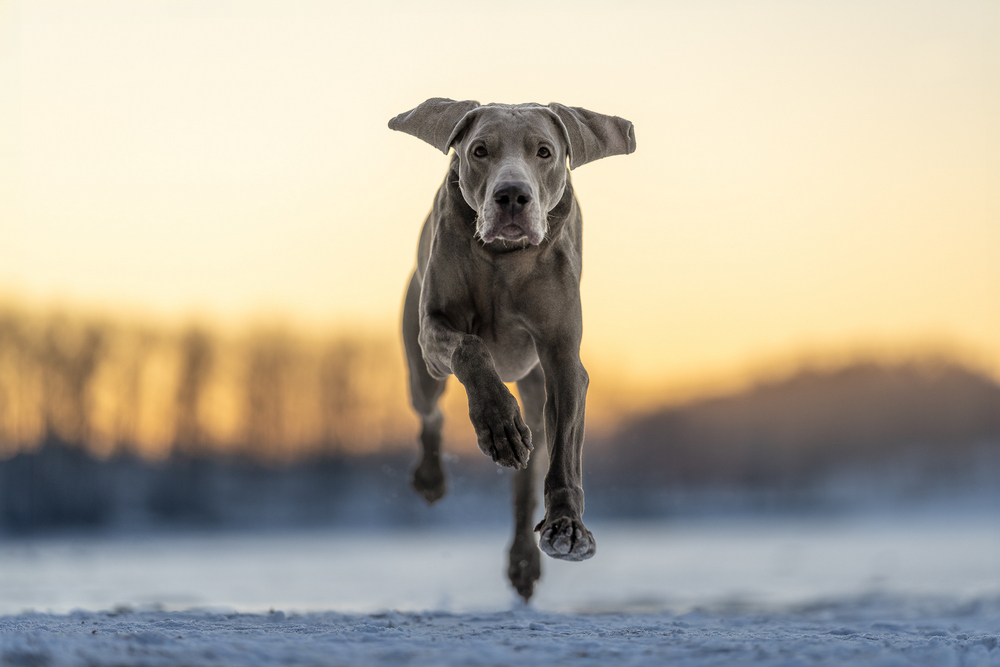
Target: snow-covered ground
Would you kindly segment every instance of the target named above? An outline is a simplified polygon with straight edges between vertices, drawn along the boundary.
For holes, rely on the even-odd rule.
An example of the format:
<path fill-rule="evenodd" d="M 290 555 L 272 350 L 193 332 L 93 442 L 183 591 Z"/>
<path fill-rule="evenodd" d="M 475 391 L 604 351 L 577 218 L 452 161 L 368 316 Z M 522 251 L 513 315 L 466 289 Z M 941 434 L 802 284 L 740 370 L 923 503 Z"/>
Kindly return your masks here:
<path fill-rule="evenodd" d="M 240 534 L 195 533 L 8 539 L 0 542 L 0 624 L 0 665 L 164 664 L 225 665 L 432 664 L 436 665 L 629 664 L 724 665 L 753 664 L 1000 665 L 1000 521 L 989 513 L 981 516 L 887 517 L 863 520 L 749 520 L 592 526 L 599 544 L 597 557 L 581 564 L 544 560 L 545 574 L 531 608 L 518 604 L 503 578 L 506 531 L 481 529 L 410 532 L 276 531 Z"/>
<path fill-rule="evenodd" d="M 492 613 L 392 612 L 370 615 L 347 615 L 334 612 L 244 615 L 203 612 L 75 613 L 65 616 L 27 615 L 0 619 L 0 661 L 11 666 L 128 665 L 544 665 L 780 665 L 927 665 L 932 667 L 999 665 L 1000 603 L 918 608 L 894 603 L 857 601 L 780 612 L 698 611 L 680 615 L 661 613 L 565 614 L 524 609 Z"/>

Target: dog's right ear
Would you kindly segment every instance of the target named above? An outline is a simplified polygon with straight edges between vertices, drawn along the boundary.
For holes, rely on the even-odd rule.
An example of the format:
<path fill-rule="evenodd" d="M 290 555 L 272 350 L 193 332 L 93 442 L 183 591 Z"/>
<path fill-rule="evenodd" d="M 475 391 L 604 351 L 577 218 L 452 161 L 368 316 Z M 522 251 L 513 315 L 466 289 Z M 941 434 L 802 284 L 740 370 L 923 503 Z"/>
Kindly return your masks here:
<path fill-rule="evenodd" d="M 468 113 L 481 105 L 475 101 L 456 101 L 445 98 L 431 98 L 410 111 L 402 113 L 389 121 L 388 125 L 389 129 L 405 132 L 425 141 L 441 151 L 447 154 L 459 131 L 463 120 Z"/>
<path fill-rule="evenodd" d="M 570 107 L 552 102 L 548 107 L 555 115 L 568 141 L 570 169 L 574 169 L 589 162 L 614 155 L 629 154 L 635 151 L 636 143 L 633 125 L 630 121 L 619 117 L 601 114 L 578 107 Z"/>

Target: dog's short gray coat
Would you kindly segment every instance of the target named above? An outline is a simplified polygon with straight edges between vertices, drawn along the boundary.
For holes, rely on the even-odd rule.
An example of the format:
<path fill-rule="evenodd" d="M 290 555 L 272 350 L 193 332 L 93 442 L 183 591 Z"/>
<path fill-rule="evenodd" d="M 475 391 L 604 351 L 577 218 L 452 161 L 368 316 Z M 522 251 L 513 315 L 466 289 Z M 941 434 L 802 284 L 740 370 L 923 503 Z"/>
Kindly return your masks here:
<path fill-rule="evenodd" d="M 515 468 L 515 533 L 509 556 L 509 579 L 520 594 L 529 599 L 540 574 L 539 546 L 548 556 L 579 561 L 595 554 L 596 542 L 583 523 L 582 453 L 585 401 L 589 378 L 578 356 L 583 329 L 579 288 L 582 265 L 582 219 L 568 170 L 609 155 L 631 153 L 636 148 L 632 124 L 624 119 L 557 104 L 488 105 L 434 98 L 390 120 L 389 127 L 421 138 L 445 153 L 454 148 L 450 166 L 421 232 L 416 266 L 406 294 L 402 321 L 413 405 L 422 419 L 422 457 L 413 474 L 413 486 L 431 503 L 442 497 L 446 488 L 440 455 L 442 417 L 438 405 L 448 375 L 454 374 L 467 390 L 470 415 L 481 450 L 499 464 Z M 535 444 L 547 445 L 549 464 L 544 483 L 545 518 L 534 529 L 541 534 L 536 547 L 532 526 L 536 504 L 534 481 L 538 456 L 530 456 Z M 503 382 L 516 382 L 525 409 L 523 420 L 517 403 Z"/>

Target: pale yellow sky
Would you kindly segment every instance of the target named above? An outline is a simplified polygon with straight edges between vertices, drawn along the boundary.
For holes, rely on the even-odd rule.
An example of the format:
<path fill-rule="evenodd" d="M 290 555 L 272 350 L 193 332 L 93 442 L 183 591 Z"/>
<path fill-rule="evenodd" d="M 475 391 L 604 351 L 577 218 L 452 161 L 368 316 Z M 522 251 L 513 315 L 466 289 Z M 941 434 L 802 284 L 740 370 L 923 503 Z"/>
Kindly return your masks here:
<path fill-rule="evenodd" d="M 393 329 L 420 226 L 448 163 L 434 148 L 386 128 L 387 119 L 431 96 L 510 102 L 557 101 L 630 118 L 636 126 L 638 152 L 588 165 L 573 173 L 585 216 L 585 353 L 595 365 L 617 364 L 639 378 L 691 378 L 789 352 L 871 346 L 956 345 L 1000 367 L 1000 4 L 989 0 L 933 2 L 746 2 L 504 3 L 503 10 L 461 2 L 401 3 L 109 1 L 0 2 L 0 292 L 32 302 L 137 309 L 165 317 L 195 313 L 229 323 L 266 313 L 324 327 L 352 321 Z"/>

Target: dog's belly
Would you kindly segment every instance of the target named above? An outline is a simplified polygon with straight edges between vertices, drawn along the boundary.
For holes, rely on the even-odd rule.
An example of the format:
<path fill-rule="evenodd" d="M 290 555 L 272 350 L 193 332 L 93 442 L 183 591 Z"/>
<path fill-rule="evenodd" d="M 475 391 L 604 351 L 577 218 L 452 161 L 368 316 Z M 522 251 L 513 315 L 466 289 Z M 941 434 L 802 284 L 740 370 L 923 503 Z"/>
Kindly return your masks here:
<path fill-rule="evenodd" d="M 530 335 L 525 331 L 518 329 L 501 333 L 495 332 L 479 332 L 481 336 L 492 354 L 496 370 L 503 382 L 513 382 L 524 378 L 538 362 L 538 358 L 534 342 Z"/>

